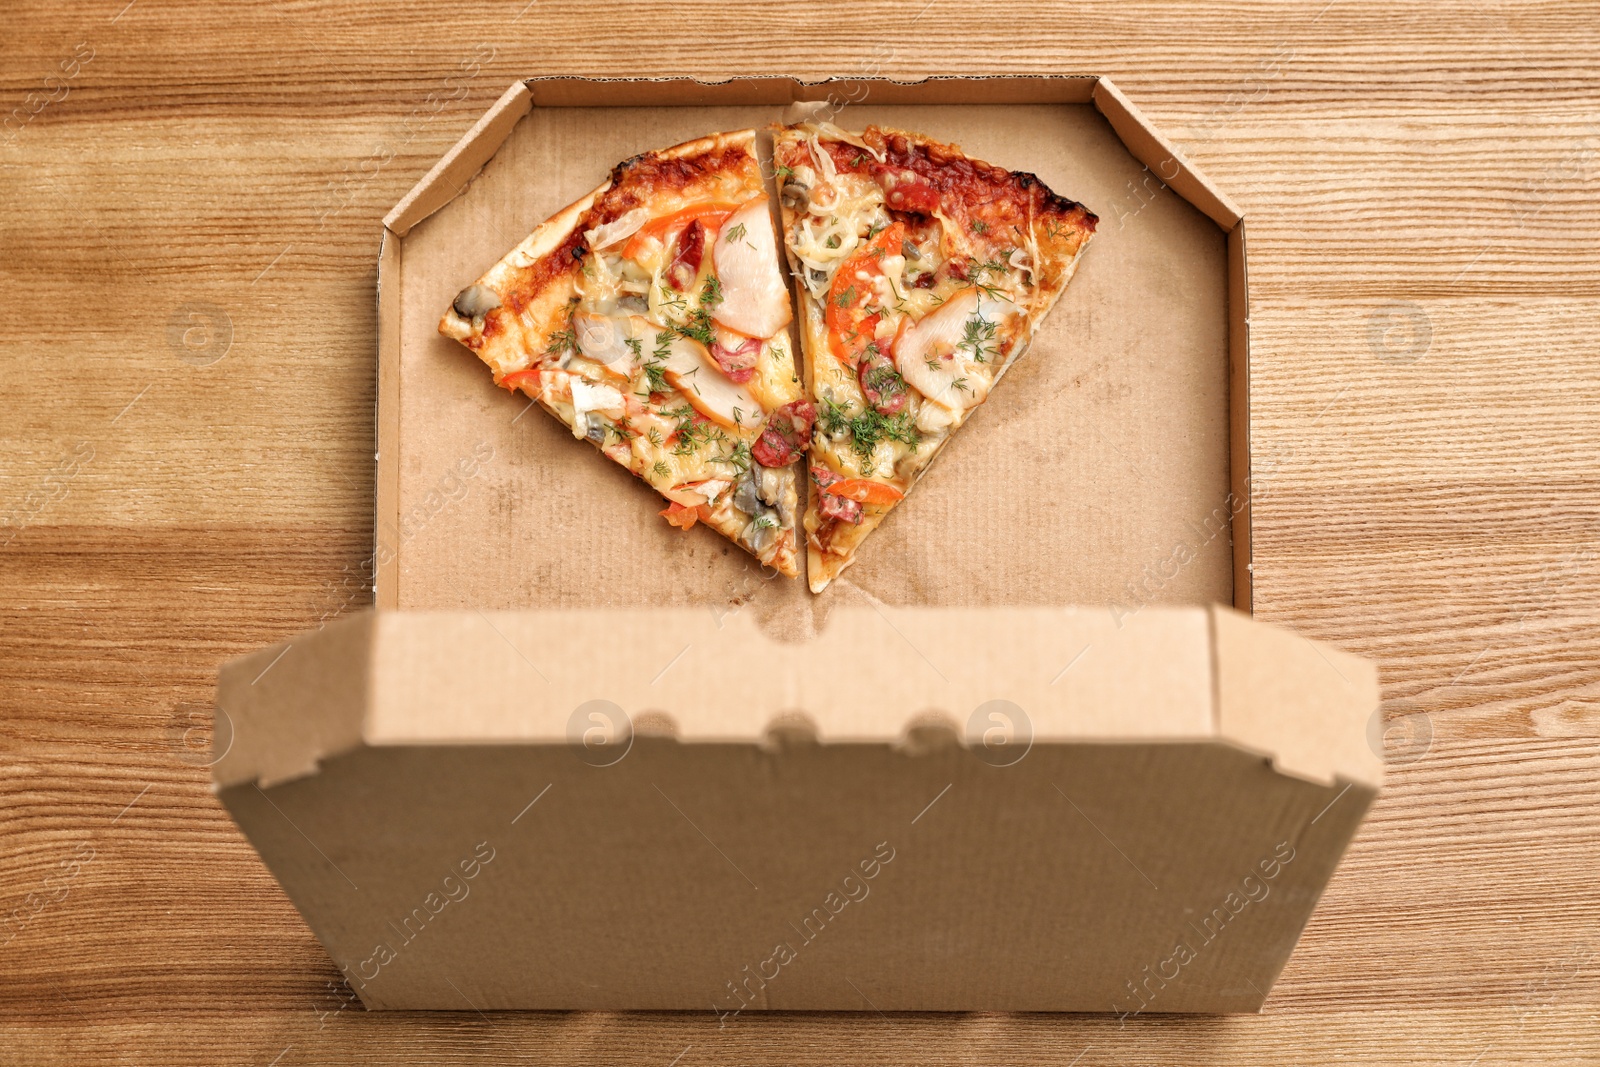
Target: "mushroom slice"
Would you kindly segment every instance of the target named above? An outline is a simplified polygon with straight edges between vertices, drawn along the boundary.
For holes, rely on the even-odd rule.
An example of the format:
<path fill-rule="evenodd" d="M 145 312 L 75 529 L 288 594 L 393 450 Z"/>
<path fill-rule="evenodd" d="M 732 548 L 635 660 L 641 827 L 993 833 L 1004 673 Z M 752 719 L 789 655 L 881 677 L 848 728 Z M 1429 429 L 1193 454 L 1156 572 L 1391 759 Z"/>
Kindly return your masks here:
<path fill-rule="evenodd" d="M 638 341 L 641 351 L 654 335 L 655 327 L 646 319 L 640 316 L 614 317 L 576 311 L 571 318 L 578 350 L 586 357 L 604 365 L 613 373 L 623 378 L 630 378 L 636 368 L 637 357 L 630 341 Z"/>

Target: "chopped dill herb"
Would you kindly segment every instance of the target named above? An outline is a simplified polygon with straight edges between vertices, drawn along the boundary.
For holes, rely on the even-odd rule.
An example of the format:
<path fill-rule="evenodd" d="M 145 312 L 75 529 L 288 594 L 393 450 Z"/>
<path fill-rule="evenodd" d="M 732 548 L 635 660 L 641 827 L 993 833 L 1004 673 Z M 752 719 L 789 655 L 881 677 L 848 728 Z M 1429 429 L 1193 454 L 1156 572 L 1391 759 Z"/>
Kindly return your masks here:
<path fill-rule="evenodd" d="M 713 308 L 720 304 L 724 299 L 719 279 L 713 275 L 708 275 L 699 297 L 700 306 L 706 308 Z"/>
<path fill-rule="evenodd" d="M 863 381 L 864 387 L 881 394 L 885 394 L 902 390 L 900 373 L 890 364 L 881 364 L 869 370 Z"/>
<path fill-rule="evenodd" d="M 554 331 L 547 336 L 547 347 L 544 355 L 561 355 L 565 353 L 578 354 L 578 348 L 575 329 L 571 320 L 578 301 L 574 300 L 567 305 L 566 314 L 566 324 L 564 328 Z"/>
<path fill-rule="evenodd" d="M 847 433 L 851 439 L 851 450 L 863 461 L 863 470 L 870 475 L 872 471 L 871 460 L 879 444 L 886 440 L 895 441 L 915 447 L 921 440 L 909 410 L 888 417 L 868 408 L 853 416 L 847 413 L 843 407 L 829 398 L 823 398 L 823 408 L 819 415 L 818 422 L 824 432 L 832 436 L 841 436 Z"/>
<path fill-rule="evenodd" d="M 722 453 L 715 457 L 715 461 L 730 466 L 739 473 L 743 473 L 749 470 L 751 461 L 750 445 L 744 441 L 737 441 L 731 449 L 725 449 Z"/>
<path fill-rule="evenodd" d="M 681 312 L 687 309 L 687 303 L 683 296 L 667 285 L 659 286 L 662 306 Z"/>
<path fill-rule="evenodd" d="M 831 399 L 823 397 L 823 409 L 819 416 L 819 422 L 824 432 L 832 436 L 840 436 L 849 431 L 849 418 L 841 406 Z"/>
<path fill-rule="evenodd" d="M 644 363 L 642 368 L 646 376 L 647 386 L 647 393 L 658 393 L 667 391 L 670 387 L 665 377 L 665 369 L 664 361 L 669 357 L 672 338 L 673 334 L 659 330 L 655 335 L 655 346 L 649 360 Z M 629 340 L 630 348 L 638 341 Z"/>
<path fill-rule="evenodd" d="M 892 416 L 881 415 L 874 411 L 868 410 L 852 421 L 852 432 L 856 439 L 856 447 L 859 452 L 865 445 L 870 450 L 883 440 L 890 440 L 914 446 L 920 443 L 920 437 L 909 411 L 904 411 Z"/>
<path fill-rule="evenodd" d="M 649 393 L 662 393 L 667 391 L 670 387 L 665 377 L 665 366 L 659 363 L 650 362 L 643 365 L 647 380 L 647 388 Z"/>
<path fill-rule="evenodd" d="M 984 281 L 987 275 L 993 275 L 997 277 L 1003 277 L 1007 269 L 1006 263 L 992 259 L 984 262 L 970 265 L 968 269 L 970 279 L 980 291 L 991 297 L 1001 296 L 1001 290 L 995 282 Z"/>
<path fill-rule="evenodd" d="M 714 341 L 710 316 L 704 308 L 697 308 L 690 313 L 686 322 L 674 324 L 674 329 L 684 337 L 692 339 L 709 348 Z"/>
<path fill-rule="evenodd" d="M 729 229 L 725 237 L 725 243 L 732 243 L 741 239 L 746 235 L 746 228 L 743 223 L 739 223 Z"/>
<path fill-rule="evenodd" d="M 605 432 L 608 442 L 613 435 L 619 442 L 627 442 L 638 436 L 637 431 L 633 430 L 626 420 L 618 423 L 606 423 Z"/>
<path fill-rule="evenodd" d="M 969 351 L 975 362 L 984 363 L 995 354 L 996 346 L 995 342 L 997 323 L 983 318 L 981 305 L 973 317 L 965 321 L 962 341 L 958 342 L 957 348 Z"/>
<path fill-rule="evenodd" d="M 714 442 L 725 442 L 727 438 L 725 433 L 713 424 L 699 420 L 694 409 L 686 404 L 679 408 L 663 412 L 663 416 L 678 422 L 673 435 L 674 440 L 673 455 L 687 455 L 695 453 L 704 445 Z"/>
<path fill-rule="evenodd" d="M 578 352 L 575 331 L 572 327 L 569 326 L 563 329 L 552 332 L 547 339 L 546 355 L 560 355 L 566 353 L 574 353 Z"/>

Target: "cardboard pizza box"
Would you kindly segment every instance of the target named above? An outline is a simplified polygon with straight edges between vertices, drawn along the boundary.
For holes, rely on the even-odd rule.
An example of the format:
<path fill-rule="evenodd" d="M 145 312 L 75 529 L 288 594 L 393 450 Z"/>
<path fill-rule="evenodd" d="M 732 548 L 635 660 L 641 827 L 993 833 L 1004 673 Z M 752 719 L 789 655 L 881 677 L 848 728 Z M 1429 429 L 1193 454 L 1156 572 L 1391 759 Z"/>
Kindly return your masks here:
<path fill-rule="evenodd" d="M 1381 782 L 1381 761 L 1366 741 L 1379 693 L 1372 664 L 1252 619 L 1245 220 L 1103 77 L 802 81 L 519 81 L 387 217 L 381 253 L 376 608 L 225 666 L 219 677 L 218 794 L 369 1008 L 706 1010 L 729 1026 L 750 1009 L 1244 1011 L 1259 1009 Z M 843 577 L 815 597 L 709 532 L 666 527 L 653 491 L 493 382 L 477 360 L 435 329 L 452 296 L 549 215 L 590 190 L 618 160 L 705 133 L 779 122 L 798 107 L 824 111 L 846 129 L 873 123 L 918 130 L 1008 168 L 1031 171 L 1102 219 L 1074 282 L 1025 355 Z"/>

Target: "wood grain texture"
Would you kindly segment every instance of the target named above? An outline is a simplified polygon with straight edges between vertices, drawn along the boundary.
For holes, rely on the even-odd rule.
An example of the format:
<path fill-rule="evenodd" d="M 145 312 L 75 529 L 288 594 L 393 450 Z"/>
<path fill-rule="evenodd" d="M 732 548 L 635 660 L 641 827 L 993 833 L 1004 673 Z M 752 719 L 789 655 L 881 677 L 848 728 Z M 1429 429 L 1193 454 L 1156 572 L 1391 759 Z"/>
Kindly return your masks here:
<path fill-rule="evenodd" d="M 0 478 L 0 918 L 0 1063 L 58 1063 L 855 1062 L 1581 1064 L 1600 1052 L 1600 352 L 1600 24 L 1590 3 L 1025 3 L 994 11 L 933 0 L 902 42 L 880 28 L 922 6 L 831 2 L 782 8 L 638 1 L 602 11 L 578 3 L 178 5 L 166 0 L 105 0 L 64 8 L 27 0 L 8 7 L 0 96 L 0 351 L 6 380 Z M 1390 781 L 1260 1017 L 1129 1021 L 1092 1017 L 804 1015 L 746 1019 L 724 1030 L 702 1015 L 371 1016 L 344 1005 L 335 970 L 209 792 L 198 730 L 216 662 L 361 606 L 370 574 L 374 294 L 379 219 L 515 77 L 534 73 L 723 75 L 780 70 L 805 76 L 1078 71 L 1108 74 L 1250 216 L 1257 612 L 1381 661 L 1385 686 Z M 1122 205 L 1094 205 L 1110 225 L 1138 225 L 1136 192 Z"/>

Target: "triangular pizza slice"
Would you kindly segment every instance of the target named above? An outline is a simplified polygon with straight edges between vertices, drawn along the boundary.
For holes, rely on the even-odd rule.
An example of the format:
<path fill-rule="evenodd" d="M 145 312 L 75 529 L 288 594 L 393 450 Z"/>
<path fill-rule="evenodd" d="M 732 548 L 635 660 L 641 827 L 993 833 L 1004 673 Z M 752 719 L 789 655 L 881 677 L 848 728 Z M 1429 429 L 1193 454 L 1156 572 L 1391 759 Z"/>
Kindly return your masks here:
<path fill-rule="evenodd" d="M 967 157 L 959 148 L 910 133 L 870 126 L 858 135 L 825 123 L 804 123 L 776 130 L 775 159 L 786 251 L 799 282 L 801 339 L 817 421 L 809 459 L 809 503 L 805 517 L 810 588 L 817 593 L 852 563 L 863 541 L 908 493 L 941 449 L 1027 347 L 1041 321 L 1062 294 L 1096 225 L 1096 215 L 1051 191 L 1032 174 L 1013 172 Z"/>
<path fill-rule="evenodd" d="M 526 395 L 667 498 L 666 521 L 685 530 L 702 521 L 785 575 L 797 576 L 797 523 L 801 504 L 797 464 L 808 443 L 814 414 L 804 395 L 788 331 L 792 319 L 788 283 L 781 267 L 770 204 L 754 151 L 754 130 L 714 135 L 623 161 L 600 187 L 545 222 L 479 280 L 460 292 L 440 323 L 440 332 L 465 344 L 489 366 L 497 384 Z"/>

